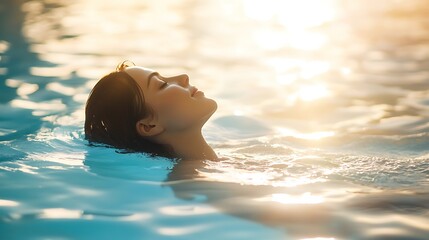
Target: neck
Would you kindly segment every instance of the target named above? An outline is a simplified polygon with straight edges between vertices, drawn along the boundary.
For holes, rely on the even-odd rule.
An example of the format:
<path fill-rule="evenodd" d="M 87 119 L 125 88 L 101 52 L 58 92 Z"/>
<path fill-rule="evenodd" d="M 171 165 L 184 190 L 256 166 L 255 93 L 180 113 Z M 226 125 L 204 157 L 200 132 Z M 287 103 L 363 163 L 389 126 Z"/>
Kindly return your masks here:
<path fill-rule="evenodd" d="M 162 142 L 163 142 L 171 146 L 178 157 L 184 160 L 200 160 L 204 159 L 209 160 L 214 160 L 218 158 L 216 154 L 213 150 L 207 143 L 202 134 L 201 129 L 192 130 L 185 132 L 175 133 L 171 133 L 167 136 L 163 136 Z"/>

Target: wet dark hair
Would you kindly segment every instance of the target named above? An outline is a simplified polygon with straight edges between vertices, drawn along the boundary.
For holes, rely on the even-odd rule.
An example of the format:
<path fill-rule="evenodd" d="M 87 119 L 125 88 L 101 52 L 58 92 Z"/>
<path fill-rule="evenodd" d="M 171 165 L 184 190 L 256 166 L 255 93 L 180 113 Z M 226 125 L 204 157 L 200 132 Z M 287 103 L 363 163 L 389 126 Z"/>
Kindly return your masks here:
<path fill-rule="evenodd" d="M 116 71 L 106 75 L 99 80 L 92 90 L 87 100 L 85 112 L 85 137 L 90 144 L 99 143 L 106 144 L 125 151 L 126 152 L 144 152 L 159 156 L 172 157 L 171 151 L 168 146 L 155 143 L 146 139 L 138 134 L 136 127 L 136 122 L 153 114 L 152 110 L 146 105 L 143 93 L 137 82 L 128 74 L 124 70 L 128 65 L 124 62 L 118 66 Z"/>

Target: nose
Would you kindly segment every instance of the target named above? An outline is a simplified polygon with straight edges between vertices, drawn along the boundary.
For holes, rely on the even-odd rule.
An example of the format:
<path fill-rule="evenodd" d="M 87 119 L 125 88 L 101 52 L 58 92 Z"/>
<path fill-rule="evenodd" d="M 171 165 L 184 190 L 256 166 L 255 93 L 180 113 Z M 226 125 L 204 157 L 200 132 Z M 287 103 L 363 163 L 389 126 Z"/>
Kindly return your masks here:
<path fill-rule="evenodd" d="M 180 75 L 179 75 L 175 77 L 177 82 L 178 82 L 178 84 L 184 87 L 187 87 L 189 84 L 189 76 L 186 74 L 182 74 Z"/>

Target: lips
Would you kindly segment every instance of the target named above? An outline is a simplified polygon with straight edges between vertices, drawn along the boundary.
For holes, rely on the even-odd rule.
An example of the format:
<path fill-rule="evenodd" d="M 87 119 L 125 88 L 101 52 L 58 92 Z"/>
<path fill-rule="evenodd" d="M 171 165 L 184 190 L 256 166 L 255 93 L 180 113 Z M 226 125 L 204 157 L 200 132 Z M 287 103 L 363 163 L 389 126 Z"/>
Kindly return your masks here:
<path fill-rule="evenodd" d="M 191 90 L 191 97 L 193 97 L 196 93 L 198 90 L 196 87 L 192 87 Z"/>

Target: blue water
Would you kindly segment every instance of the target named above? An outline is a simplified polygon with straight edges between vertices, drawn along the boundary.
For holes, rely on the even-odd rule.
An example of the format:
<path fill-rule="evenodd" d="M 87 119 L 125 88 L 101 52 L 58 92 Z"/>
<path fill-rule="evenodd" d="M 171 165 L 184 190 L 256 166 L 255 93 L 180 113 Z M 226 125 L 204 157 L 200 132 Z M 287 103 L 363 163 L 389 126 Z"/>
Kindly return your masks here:
<path fill-rule="evenodd" d="M 0 8 L 0 239 L 429 239 L 429 41 L 428 2 L 423 0 L 399 1 L 256 1 L 95 1 L 46 1 L 2 0 Z M 204 129 L 205 137 L 223 160 L 190 163 L 138 154 L 126 154 L 112 148 L 88 146 L 83 134 L 84 106 L 88 94 L 98 78 L 126 58 L 165 74 L 188 73 L 192 83 L 218 102 L 219 109 Z"/>

